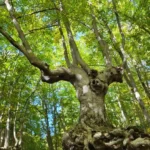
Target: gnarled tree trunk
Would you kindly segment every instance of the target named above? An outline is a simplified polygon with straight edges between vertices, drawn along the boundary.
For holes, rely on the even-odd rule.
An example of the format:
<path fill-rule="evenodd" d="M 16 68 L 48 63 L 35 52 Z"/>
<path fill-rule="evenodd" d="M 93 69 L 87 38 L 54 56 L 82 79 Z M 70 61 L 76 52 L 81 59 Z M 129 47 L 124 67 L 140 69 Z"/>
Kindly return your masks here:
<path fill-rule="evenodd" d="M 71 82 L 76 89 L 76 93 L 80 103 L 80 115 L 79 120 L 72 130 L 67 133 L 64 133 L 63 140 L 63 150 L 116 150 L 114 149 L 121 150 L 121 149 L 128 150 L 138 150 L 136 149 L 144 150 L 148 150 L 150 146 L 150 135 L 146 134 L 137 128 L 135 127 L 130 127 L 126 129 L 114 129 L 107 121 L 105 114 L 105 107 L 104 103 L 106 92 L 107 94 L 108 87 L 111 83 L 116 82 L 122 82 L 122 69 L 118 67 L 112 67 L 104 71 L 100 72 L 95 70 L 91 70 L 90 74 L 88 74 L 81 68 L 74 67 L 70 70 L 75 74 L 75 78 Z"/>
<path fill-rule="evenodd" d="M 69 133 L 64 135 L 63 142 L 63 146 L 64 150 L 77 149 L 90 149 L 90 146 L 94 148 L 95 147 L 93 143 L 92 134 L 93 132 L 97 132 L 101 130 L 101 128 L 111 128 L 108 123 L 106 119 L 105 112 L 105 108 L 104 101 L 108 88 L 109 85 L 114 82 L 122 82 L 122 69 L 118 67 L 112 67 L 104 71 L 100 72 L 96 71 L 97 70 L 92 70 L 89 74 L 85 72 L 82 68 L 74 67 L 71 69 L 74 74 L 75 72 L 75 78 L 71 81 L 76 90 L 76 93 L 80 103 L 80 114 L 79 121 L 73 130 Z"/>

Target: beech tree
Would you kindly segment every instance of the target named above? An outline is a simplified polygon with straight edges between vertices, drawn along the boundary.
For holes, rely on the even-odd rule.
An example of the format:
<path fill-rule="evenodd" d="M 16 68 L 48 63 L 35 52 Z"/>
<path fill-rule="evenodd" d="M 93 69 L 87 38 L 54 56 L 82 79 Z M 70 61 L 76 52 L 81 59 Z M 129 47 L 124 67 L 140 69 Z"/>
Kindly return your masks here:
<path fill-rule="evenodd" d="M 61 81 L 69 82 L 75 88 L 76 94 L 80 104 L 80 113 L 79 120 L 72 130 L 64 133 L 62 145 L 64 150 L 88 150 L 119 149 L 126 149 L 130 150 L 135 149 L 141 149 L 145 150 L 150 148 L 150 136 L 141 131 L 136 128 L 130 127 L 126 129 L 115 129 L 109 122 L 106 117 L 105 102 L 105 98 L 110 84 L 115 82 L 122 83 L 123 81 L 123 75 L 130 86 L 135 97 L 139 104 L 147 122 L 150 123 L 149 114 L 139 93 L 127 61 L 128 56 L 125 51 L 125 39 L 117 9 L 115 0 L 112 0 L 112 4 L 120 36 L 121 36 L 121 43 L 119 47 L 115 37 L 115 36 L 111 30 L 108 23 L 104 18 L 102 19 L 110 36 L 110 39 L 114 48 L 119 55 L 122 62 L 115 60 L 121 63 L 117 66 L 113 66 L 113 59 L 110 47 L 105 39 L 104 35 L 98 26 L 97 16 L 98 10 L 94 6 L 90 0 L 89 2 L 83 1 L 79 1 L 87 7 L 88 12 L 86 16 L 91 22 L 90 29 L 94 34 L 103 55 L 106 67 L 103 71 L 94 69 L 84 60 L 76 43 L 68 12 L 67 2 L 60 0 L 61 1 L 43 2 L 45 7 L 46 3 L 49 6 L 42 9 L 39 9 L 29 14 L 24 14 L 29 16 L 35 15 L 36 23 L 38 23 L 38 19 L 46 20 L 46 14 L 42 15 L 41 12 L 46 12 L 48 16 L 54 17 L 53 24 L 38 28 L 32 29 L 32 30 L 24 29 L 29 24 L 25 24 L 18 19 L 24 18 L 20 12 L 19 14 L 20 9 L 26 10 L 25 6 L 19 6 L 19 2 L 14 2 L 9 0 L 5 0 L 1 5 L 9 17 L 9 21 L 3 22 L 0 28 L 0 33 L 18 50 L 28 59 L 29 63 L 40 70 L 41 74 L 41 81 L 51 84 Z M 49 28 L 52 30 L 55 26 L 59 28 L 59 33 L 62 39 L 62 44 L 64 51 L 64 57 L 66 64 L 64 67 L 60 67 L 55 69 L 51 69 L 51 64 L 46 63 L 51 61 L 46 61 L 36 54 L 36 50 L 33 47 L 27 35 L 38 30 Z M 47 107 L 43 100 L 43 110 L 45 107 L 45 118 L 48 127 Z M 49 141 L 48 145 L 53 149 L 51 137 L 49 135 Z M 143 83 L 146 93 L 149 94 L 148 89 L 144 83 Z M 6 139 L 6 143 L 3 149 L 8 149 L 8 142 Z M 29 5 L 37 7 L 38 3 L 34 4 L 34 2 Z M 11 25 L 12 31 L 7 27 L 7 23 Z M 26 34 L 24 30 L 29 31 Z M 44 45 L 43 47 L 43 54 L 44 52 Z M 17 32 L 18 38 L 16 35 Z M 66 39 L 67 36 L 68 42 Z"/>

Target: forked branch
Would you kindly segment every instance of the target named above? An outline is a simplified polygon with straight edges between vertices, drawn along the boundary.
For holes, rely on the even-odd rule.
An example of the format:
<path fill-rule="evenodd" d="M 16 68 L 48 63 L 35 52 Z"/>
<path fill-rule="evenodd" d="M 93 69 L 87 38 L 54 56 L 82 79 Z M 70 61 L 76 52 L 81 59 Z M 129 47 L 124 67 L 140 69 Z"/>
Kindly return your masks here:
<path fill-rule="evenodd" d="M 62 16 L 63 20 L 67 33 L 69 41 L 69 43 L 70 47 L 73 60 L 73 64 L 76 65 L 80 65 L 85 71 L 85 72 L 89 73 L 90 72 L 90 68 L 82 58 L 79 52 L 78 48 L 74 39 L 74 38 L 71 27 L 70 22 L 67 16 L 66 17 L 66 12 L 65 7 L 62 2 L 61 0 L 60 2 L 60 12 Z"/>
<path fill-rule="evenodd" d="M 111 67 L 112 66 L 112 62 L 110 54 L 109 46 L 108 45 L 104 39 L 102 34 L 98 29 L 96 18 L 94 14 L 93 6 L 90 4 L 89 3 L 90 7 L 91 14 L 92 20 L 92 26 L 94 33 L 99 45 L 100 45 L 102 49 L 102 53 L 105 59 L 106 65 L 107 67 Z"/>
<path fill-rule="evenodd" d="M 25 35 L 21 28 L 21 27 L 16 18 L 14 14 L 14 9 L 9 1 L 10 0 L 5 0 L 5 3 L 11 17 L 13 21 L 13 23 L 15 27 L 22 42 L 22 45 L 21 45 L 16 41 L 1 27 L 0 28 L 0 33 L 15 47 L 24 54 L 31 64 L 41 70 L 42 74 L 41 75 L 42 81 L 50 83 L 53 83 L 58 81 L 61 80 L 69 81 L 74 78 L 74 74 L 71 73 L 69 69 L 64 68 L 60 68 L 56 70 L 50 70 L 49 66 L 34 55 L 28 42 L 25 37 Z"/>

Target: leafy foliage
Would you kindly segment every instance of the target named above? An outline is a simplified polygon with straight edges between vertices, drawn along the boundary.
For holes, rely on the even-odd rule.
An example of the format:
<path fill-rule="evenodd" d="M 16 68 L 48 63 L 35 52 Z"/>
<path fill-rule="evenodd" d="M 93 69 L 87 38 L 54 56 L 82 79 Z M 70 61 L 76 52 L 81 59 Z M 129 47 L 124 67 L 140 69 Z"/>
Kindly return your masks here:
<path fill-rule="evenodd" d="M 47 131 L 46 125 L 50 130 L 55 150 L 61 149 L 61 140 L 62 134 L 77 122 L 79 113 L 79 102 L 77 101 L 73 87 L 65 82 L 57 83 L 53 85 L 48 85 L 40 81 L 40 72 L 33 68 L 24 57 L 22 53 L 15 48 L 1 35 L 0 36 L 0 109 L 0 135 L 1 137 L 6 127 L 9 112 L 10 114 L 11 129 L 14 125 L 12 124 L 16 117 L 16 133 L 19 134 L 22 130 L 23 138 L 23 142 L 22 146 L 23 150 L 32 150 L 39 149 L 43 150 L 49 148 L 46 141 Z M 71 1 L 63 0 L 63 3 L 67 11 L 63 15 L 69 18 L 73 32 L 77 45 L 84 60 L 88 63 L 91 68 L 104 70 L 105 64 L 102 52 L 102 47 L 99 45 L 92 29 L 92 25 L 91 10 L 88 3 L 91 3 L 94 11 L 93 12 L 96 18 L 98 29 L 102 34 L 102 36 L 109 46 L 114 66 L 121 65 L 122 61 L 118 53 L 115 48 L 116 44 L 119 48 L 122 42 L 122 38 L 119 31 L 112 2 L 103 0 L 100 2 L 96 0 L 86 1 L 87 0 Z M 27 39 L 36 55 L 42 60 L 51 65 L 51 68 L 55 68 L 61 66 L 66 66 L 65 60 L 63 56 L 64 51 L 62 45 L 62 38 L 59 32 L 58 20 L 60 20 L 65 37 L 68 50 L 69 52 L 69 44 L 66 31 L 63 22 L 63 16 L 58 14 L 53 1 L 43 0 L 35 1 L 18 0 L 13 2 L 15 10 L 15 14 L 24 32 Z M 149 18 L 149 11 L 148 0 L 144 1 L 140 0 L 122 1 L 116 1 L 118 13 L 120 17 L 123 32 L 126 40 L 125 47 L 125 54 L 130 69 L 141 96 L 147 109 L 150 113 L 149 98 L 143 86 L 144 84 L 148 92 L 150 87 L 150 67 Z M 129 125 L 138 125 L 145 129 L 150 130 L 146 121 L 145 120 L 137 102 L 128 83 L 124 80 L 124 84 L 118 85 L 114 84 L 110 86 L 106 99 L 107 117 L 114 126 L 120 126 L 125 127 Z M 17 33 L 10 19 L 9 14 L 4 5 L 0 6 L 0 26 L 10 34 L 17 42 L 21 43 Z M 11 133 L 10 143 L 14 146 L 13 139 L 13 128 Z M 109 28 L 115 37 L 116 42 L 112 41 Z M 59 1 L 56 1 L 56 6 L 59 7 Z M 48 125 L 46 122 L 46 114 L 48 119 Z M 49 111 L 45 114 L 46 107 Z M 2 140 L 0 146 L 4 145 Z"/>

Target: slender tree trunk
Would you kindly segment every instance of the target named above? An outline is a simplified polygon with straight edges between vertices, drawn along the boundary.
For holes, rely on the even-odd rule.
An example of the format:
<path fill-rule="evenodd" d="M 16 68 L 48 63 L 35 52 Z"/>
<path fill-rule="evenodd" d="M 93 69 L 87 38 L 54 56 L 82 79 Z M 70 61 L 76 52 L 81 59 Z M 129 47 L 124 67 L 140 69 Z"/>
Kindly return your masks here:
<path fill-rule="evenodd" d="M 18 142 L 18 146 L 19 150 L 22 149 L 22 144 L 23 132 L 23 128 L 24 124 L 25 123 L 21 122 L 20 129 L 18 133 L 19 133 Z"/>
<path fill-rule="evenodd" d="M 9 108 L 8 113 L 6 124 L 5 136 L 4 140 L 5 138 L 4 143 L 4 147 L 6 150 L 9 146 L 10 134 L 10 110 Z"/>
<path fill-rule="evenodd" d="M 136 85 L 131 73 L 129 68 L 127 66 L 127 73 L 128 74 L 124 75 L 125 79 L 130 87 L 131 87 L 131 91 L 133 94 L 136 100 L 137 100 L 142 111 L 144 116 L 148 123 L 150 123 L 150 118 L 145 106 L 145 105 L 142 99 L 141 98 L 140 94 L 139 93 Z"/>
<path fill-rule="evenodd" d="M 47 141 L 49 149 L 50 150 L 54 150 L 53 145 L 51 134 L 50 129 L 47 129 Z"/>
<path fill-rule="evenodd" d="M 57 132 L 58 129 L 56 120 L 57 118 L 57 104 L 56 106 L 55 101 L 53 107 L 54 107 L 53 116 L 53 121 L 54 131 L 55 141 L 55 145 L 54 143 L 55 147 L 55 150 L 59 149 L 58 148 L 58 140 L 59 142 Z"/>
<path fill-rule="evenodd" d="M 139 69 L 137 65 L 135 65 L 135 68 L 140 82 L 148 98 L 150 99 L 150 91 L 147 87 L 143 80 L 142 81 L 142 77 Z"/>
<path fill-rule="evenodd" d="M 122 103 L 119 97 L 117 97 L 119 107 L 121 112 L 121 117 L 122 115 L 121 120 L 122 122 L 125 127 L 126 122 L 127 124 L 127 119 L 126 115 L 124 111 L 124 109 L 122 105 Z"/>
<path fill-rule="evenodd" d="M 21 123 L 20 130 L 21 128 L 20 133 L 20 139 L 18 139 L 16 132 L 16 124 L 17 114 L 19 107 L 19 102 L 17 105 L 16 111 L 14 115 L 15 116 L 13 122 L 13 136 L 15 141 L 14 148 L 15 146 L 16 150 L 20 150 L 21 149 L 21 145 L 22 133 L 21 134 L 22 130 L 21 132 L 22 128 L 22 124 Z"/>
<path fill-rule="evenodd" d="M 42 103 L 45 115 L 46 131 L 47 135 L 47 141 L 49 149 L 50 150 L 54 150 L 52 136 L 51 138 L 51 133 L 49 125 L 48 111 L 48 107 L 45 100 L 42 101 L 43 105 Z"/>
<path fill-rule="evenodd" d="M 92 5 L 91 7 L 91 11 L 92 15 L 91 13 L 92 18 L 92 22 L 93 30 L 99 45 L 102 49 L 102 53 L 107 67 L 111 67 L 112 66 L 112 62 L 110 54 L 109 46 L 108 45 L 103 38 L 102 34 L 100 33 L 98 29 L 96 20 L 93 9 L 92 10 Z"/>
<path fill-rule="evenodd" d="M 117 50 L 119 51 L 118 52 L 121 58 L 124 63 L 124 68 L 125 68 L 131 84 L 133 93 L 139 104 L 145 117 L 145 118 L 148 122 L 150 125 L 150 117 L 147 110 L 146 109 L 145 105 L 142 99 L 137 87 L 134 79 L 131 72 L 129 67 L 127 63 L 126 55 L 125 50 L 125 38 L 124 34 L 122 30 L 120 19 L 117 11 L 116 4 L 115 0 L 112 0 L 113 5 L 114 9 L 114 11 L 116 18 L 118 27 L 122 40 L 121 48 Z"/>
<path fill-rule="evenodd" d="M 136 83 L 134 79 L 130 69 L 128 65 L 127 59 L 125 58 L 127 58 L 127 54 L 125 52 L 125 37 L 121 27 L 121 25 L 118 13 L 116 9 L 116 5 L 115 0 L 111 1 L 113 2 L 114 10 L 116 17 L 118 27 L 122 40 L 121 46 L 120 47 L 115 43 L 117 43 L 113 34 L 111 30 L 104 20 L 103 20 L 106 25 L 107 28 L 109 33 L 114 46 L 114 47 L 118 53 L 121 59 L 122 59 L 124 70 L 125 68 L 126 74 L 125 76 L 124 74 L 125 79 L 130 87 L 131 87 L 132 91 L 133 94 L 135 98 L 138 102 L 142 111 L 147 122 L 150 123 L 150 117 L 143 101 L 140 94 L 138 89 L 136 85 Z"/>
<path fill-rule="evenodd" d="M 134 64 L 134 67 L 135 67 L 136 72 L 139 79 L 139 81 L 141 84 L 145 92 L 145 93 L 150 100 L 150 91 L 147 86 L 146 83 L 143 81 L 143 79 L 142 80 L 141 69 L 142 69 L 142 67 L 144 68 L 144 66 L 142 64 L 140 59 L 138 60 L 139 61 L 138 64 L 134 62 L 135 61 L 134 58 L 131 55 L 129 55 L 133 65 Z M 134 60 L 134 61 L 133 60 Z M 148 79 L 147 79 L 148 80 Z"/>
<path fill-rule="evenodd" d="M 3 147 L 4 143 L 5 132 L 4 129 L 1 129 L 0 132 L 0 147 Z"/>
<path fill-rule="evenodd" d="M 15 146 L 19 145 L 18 144 L 18 139 L 16 133 L 16 115 L 13 122 L 13 134 L 15 142 Z"/>

